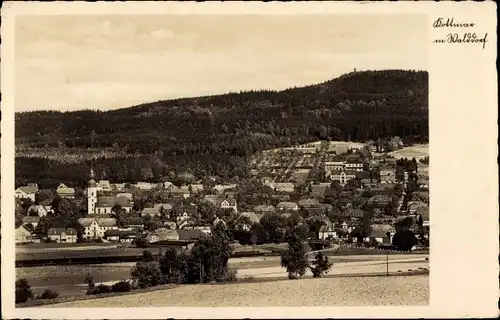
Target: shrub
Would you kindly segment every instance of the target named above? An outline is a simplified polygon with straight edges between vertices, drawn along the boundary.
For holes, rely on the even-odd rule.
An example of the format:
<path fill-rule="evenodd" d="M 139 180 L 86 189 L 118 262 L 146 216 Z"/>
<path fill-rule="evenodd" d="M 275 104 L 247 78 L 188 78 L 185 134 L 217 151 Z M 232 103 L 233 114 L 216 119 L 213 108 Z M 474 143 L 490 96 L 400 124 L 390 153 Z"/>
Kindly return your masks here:
<path fill-rule="evenodd" d="M 111 291 L 111 287 L 107 285 L 101 284 L 97 286 L 93 289 L 93 290 L 91 294 L 101 294 L 110 293 Z"/>
<path fill-rule="evenodd" d="M 158 285 L 163 282 L 163 276 L 161 272 L 159 263 L 156 261 L 139 261 L 136 265 L 131 271 L 132 280 L 136 283 L 139 288 L 144 288 Z"/>
<path fill-rule="evenodd" d="M 54 299 L 58 297 L 59 296 L 59 292 L 54 291 L 47 289 L 42 294 L 38 296 L 38 299 Z"/>
<path fill-rule="evenodd" d="M 312 267 L 310 267 L 311 270 L 314 278 L 318 278 L 329 271 L 333 265 L 334 264 L 328 261 L 328 257 L 324 256 L 322 252 L 318 252 L 320 253 L 317 253 L 315 259 L 312 263 Z"/>
<path fill-rule="evenodd" d="M 111 287 L 111 291 L 114 292 L 128 292 L 132 290 L 132 288 L 131 284 L 127 281 L 121 281 L 117 283 L 116 283 Z"/>
<path fill-rule="evenodd" d="M 22 278 L 22 279 L 17 280 L 15 284 L 15 299 L 16 303 L 23 303 L 27 301 L 28 299 L 32 299 L 33 298 L 33 294 L 31 290 L 31 287 L 26 279 Z"/>
<path fill-rule="evenodd" d="M 221 282 L 233 282 L 237 281 L 237 270 L 235 269 L 228 269 L 224 276 L 221 278 Z"/>
<path fill-rule="evenodd" d="M 84 283 L 85 282 L 88 285 L 87 294 L 92 294 L 95 287 L 95 283 L 93 277 L 88 273 L 87 272 Z"/>
<path fill-rule="evenodd" d="M 147 248 L 149 247 L 149 243 L 147 239 L 143 238 L 137 238 L 137 239 L 133 241 L 135 242 L 133 243 L 136 247 L 141 248 Z"/>

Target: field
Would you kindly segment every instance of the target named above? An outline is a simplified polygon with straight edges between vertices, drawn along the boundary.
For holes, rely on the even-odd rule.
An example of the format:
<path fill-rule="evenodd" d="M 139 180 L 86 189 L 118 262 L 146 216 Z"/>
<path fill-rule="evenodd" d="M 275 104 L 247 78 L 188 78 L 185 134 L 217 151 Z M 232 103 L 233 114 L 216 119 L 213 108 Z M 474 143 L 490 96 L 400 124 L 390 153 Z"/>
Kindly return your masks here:
<path fill-rule="evenodd" d="M 400 305 L 429 305 L 429 278 L 426 274 L 418 276 L 362 277 L 347 277 L 272 281 L 264 282 L 227 284 L 185 285 L 166 290 L 157 291 L 97 299 L 67 302 L 47 306 L 56 308 L 75 307 L 161 307 L 167 306 L 192 307 L 256 307 L 279 306 L 287 307 L 306 306 L 368 306 L 385 305 L 389 306 Z"/>
<path fill-rule="evenodd" d="M 405 148 L 392 152 L 388 154 L 395 157 L 394 158 L 398 159 L 403 158 L 407 158 L 409 159 L 416 158 L 417 161 L 427 156 L 429 156 L 429 146 L 430 145 L 427 144 L 423 145 L 417 145 Z"/>
<path fill-rule="evenodd" d="M 336 154 L 345 153 L 349 146 L 356 147 L 362 146 L 362 143 L 352 143 L 341 141 L 318 141 L 295 147 L 280 148 L 268 150 L 254 155 L 250 160 L 250 169 L 253 174 L 272 178 L 276 182 L 303 182 L 308 179 L 312 169 L 321 167 L 324 162 L 336 161 Z"/>

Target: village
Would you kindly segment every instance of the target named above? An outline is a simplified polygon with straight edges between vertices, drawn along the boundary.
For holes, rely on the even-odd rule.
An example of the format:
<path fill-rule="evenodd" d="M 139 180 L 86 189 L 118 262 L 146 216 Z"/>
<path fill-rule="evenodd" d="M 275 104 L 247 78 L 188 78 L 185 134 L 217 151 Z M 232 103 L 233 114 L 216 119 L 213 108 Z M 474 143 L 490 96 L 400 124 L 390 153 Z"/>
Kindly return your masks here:
<path fill-rule="evenodd" d="M 88 187 L 84 190 L 61 183 L 55 190 L 40 189 L 36 182 L 16 188 L 16 244 L 39 243 L 81 243 L 114 242 L 137 245 L 144 241 L 150 244 L 174 241 L 194 242 L 205 234 L 210 234 L 215 226 L 222 224 L 232 230 L 236 245 L 249 245 L 284 242 L 285 228 L 291 224 L 305 224 L 309 232 L 308 239 L 332 243 L 348 243 L 373 247 L 390 247 L 395 234 L 402 230 L 411 230 L 419 241 L 419 246 L 429 246 L 429 159 L 426 155 L 416 159 L 396 158 L 375 143 L 353 143 L 324 141 L 293 147 L 267 151 L 250 158 L 250 179 L 221 183 L 215 177 L 202 183 L 176 186 L 170 182 L 113 182 L 96 178 L 90 167 Z"/>

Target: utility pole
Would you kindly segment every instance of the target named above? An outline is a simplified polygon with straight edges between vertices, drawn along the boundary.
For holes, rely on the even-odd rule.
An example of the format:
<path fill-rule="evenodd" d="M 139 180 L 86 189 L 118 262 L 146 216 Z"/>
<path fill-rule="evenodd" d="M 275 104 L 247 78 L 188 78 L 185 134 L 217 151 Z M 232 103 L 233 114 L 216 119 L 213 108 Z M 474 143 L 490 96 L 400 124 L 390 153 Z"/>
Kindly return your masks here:
<path fill-rule="evenodd" d="M 386 276 L 390 275 L 389 274 L 388 269 L 388 250 L 386 253 Z"/>

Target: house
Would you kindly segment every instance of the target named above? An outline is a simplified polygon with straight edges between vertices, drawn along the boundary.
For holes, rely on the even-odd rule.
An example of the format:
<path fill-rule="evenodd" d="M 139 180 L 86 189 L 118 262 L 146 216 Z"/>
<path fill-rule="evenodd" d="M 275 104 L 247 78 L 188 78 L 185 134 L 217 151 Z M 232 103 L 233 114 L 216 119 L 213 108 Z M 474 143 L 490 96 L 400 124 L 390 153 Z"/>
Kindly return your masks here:
<path fill-rule="evenodd" d="M 338 181 L 341 185 L 345 185 L 349 181 L 356 178 L 356 175 L 357 171 L 353 170 L 332 170 L 326 173 L 326 177 L 332 180 L 333 181 Z"/>
<path fill-rule="evenodd" d="M 21 225 L 20 227 L 16 228 L 15 233 L 15 243 L 17 244 L 28 243 L 32 242 L 32 234 L 25 226 Z"/>
<path fill-rule="evenodd" d="M 218 195 L 205 195 L 203 198 L 205 201 L 210 203 L 214 205 L 217 205 L 217 200 L 221 197 Z"/>
<path fill-rule="evenodd" d="M 414 214 L 415 214 L 415 217 L 421 217 L 423 222 L 423 227 L 429 227 L 429 207 L 422 207 L 418 208 Z"/>
<path fill-rule="evenodd" d="M 339 162 L 325 162 L 324 167 L 324 169 L 328 177 L 328 173 L 334 171 L 353 171 L 357 172 L 363 170 L 363 163 L 357 161 L 356 162 L 357 158 L 352 160 Z"/>
<path fill-rule="evenodd" d="M 204 189 L 204 188 L 203 184 L 192 184 L 190 185 L 189 186 L 190 190 L 191 188 L 191 192 L 195 194 L 203 191 Z"/>
<path fill-rule="evenodd" d="M 298 205 L 294 202 L 281 202 L 276 205 L 276 209 L 279 211 L 298 211 L 299 209 Z"/>
<path fill-rule="evenodd" d="M 164 213 L 167 216 L 169 216 L 173 209 L 173 207 L 171 204 L 167 203 L 162 203 L 160 204 L 155 204 L 153 207 L 157 209 L 160 213 L 160 214 Z"/>
<path fill-rule="evenodd" d="M 138 217 L 127 217 L 126 221 L 124 223 L 126 227 L 140 229 L 144 228 L 144 223 L 142 218 Z"/>
<path fill-rule="evenodd" d="M 86 239 L 96 239 L 104 237 L 104 233 L 109 230 L 117 229 L 117 224 L 116 219 L 112 218 L 80 218 L 78 221 L 79 223 L 84 229 L 82 237 Z"/>
<path fill-rule="evenodd" d="M 40 220 L 40 217 L 38 216 L 26 216 L 22 218 L 23 224 L 24 225 L 31 224 L 35 229 Z"/>
<path fill-rule="evenodd" d="M 270 198 L 278 200 L 279 201 L 290 201 L 290 195 L 286 194 L 274 194 L 270 196 L 272 197 Z"/>
<path fill-rule="evenodd" d="M 428 204 L 422 201 L 418 200 L 410 200 L 412 201 L 408 201 L 407 206 L 408 211 L 410 215 L 415 215 L 416 211 L 420 208 L 423 208 L 428 207 Z"/>
<path fill-rule="evenodd" d="M 177 222 L 179 223 L 183 221 L 186 221 L 196 216 L 197 214 L 197 208 L 194 204 L 190 204 L 188 205 L 182 205 L 175 208 L 175 210 L 177 214 Z"/>
<path fill-rule="evenodd" d="M 148 216 L 152 217 L 157 216 L 161 216 L 160 210 L 156 207 L 152 207 L 154 208 L 144 208 L 141 213 L 141 216 Z"/>
<path fill-rule="evenodd" d="M 345 218 L 356 219 L 360 219 L 363 217 L 364 213 L 363 209 L 355 208 L 350 207 L 352 208 L 347 208 L 342 214 L 343 217 Z"/>
<path fill-rule="evenodd" d="M 205 225 L 201 226 L 191 225 L 192 226 L 187 226 L 182 230 L 198 230 L 205 234 L 210 235 L 211 233 L 211 226 L 209 225 Z"/>
<path fill-rule="evenodd" d="M 59 196 L 63 198 L 74 199 L 75 197 L 75 189 L 73 188 L 71 188 L 62 183 L 57 187 L 56 191 Z"/>
<path fill-rule="evenodd" d="M 388 195 L 376 195 L 372 197 L 366 203 L 369 208 L 376 208 L 381 209 L 386 207 L 392 200 Z"/>
<path fill-rule="evenodd" d="M 39 191 L 38 186 L 37 184 L 33 184 L 31 183 L 26 186 L 22 186 L 16 189 L 14 194 L 16 199 L 29 199 L 33 202 L 35 202 L 35 196 L 38 191 Z"/>
<path fill-rule="evenodd" d="M 59 243 L 76 243 L 77 241 L 77 233 L 76 229 L 72 228 L 52 228 L 48 230 L 47 237 L 52 241 Z"/>
<path fill-rule="evenodd" d="M 383 244 L 390 244 L 395 233 L 395 230 L 393 226 L 386 224 L 376 224 L 372 225 L 372 230 L 369 236 L 364 239 L 365 242 L 369 242 L 372 239 L 376 240 L 378 243 Z M 389 233 L 389 235 L 386 234 Z"/>
<path fill-rule="evenodd" d="M 153 243 L 163 241 L 178 241 L 179 239 L 179 235 L 177 230 L 173 230 L 164 228 L 160 228 L 155 230 L 148 234 L 146 238 L 149 243 Z"/>
<path fill-rule="evenodd" d="M 381 183 L 394 183 L 396 180 L 396 169 L 392 167 L 381 167 L 380 170 L 380 179 Z"/>
<path fill-rule="evenodd" d="M 353 226 L 348 224 L 348 223 L 344 221 L 341 225 L 341 229 L 348 233 L 349 234 L 353 231 L 354 227 Z"/>
<path fill-rule="evenodd" d="M 239 217 L 238 220 L 240 223 L 240 227 L 245 231 L 249 231 L 254 223 L 255 224 L 256 224 L 260 222 L 260 218 L 253 212 L 242 212 Z M 245 224 L 242 222 L 246 220 Z"/>
<path fill-rule="evenodd" d="M 112 191 L 113 190 L 120 191 L 124 191 L 126 188 L 126 184 L 124 183 L 115 183 L 111 184 L 111 186 Z"/>
<path fill-rule="evenodd" d="M 276 211 L 275 207 L 272 205 L 259 205 L 255 206 L 253 211 L 256 213 L 271 213 Z"/>
<path fill-rule="evenodd" d="M 310 198 L 304 198 L 302 199 L 301 199 L 297 202 L 298 206 L 302 208 L 313 207 L 319 204 L 319 200 Z"/>
<path fill-rule="evenodd" d="M 324 207 L 320 206 L 316 205 L 318 206 L 314 206 L 305 208 L 303 209 L 311 216 L 317 216 L 322 215 L 326 213 L 326 211 Z"/>
<path fill-rule="evenodd" d="M 311 190 L 310 195 L 315 198 L 323 198 L 325 194 L 326 190 L 330 185 L 332 183 L 320 183 L 318 184 L 314 184 L 310 186 Z"/>
<path fill-rule="evenodd" d="M 269 185 L 272 188 L 277 192 L 293 193 L 295 189 L 295 185 L 292 183 L 274 183 L 274 182 Z"/>
<path fill-rule="evenodd" d="M 231 209 L 235 212 L 237 212 L 237 206 L 236 199 L 232 197 L 227 196 L 224 198 L 219 198 L 217 201 L 217 207 L 223 209 Z"/>
<path fill-rule="evenodd" d="M 185 229 L 183 230 L 177 230 L 178 234 L 178 240 L 186 241 L 197 240 L 204 236 L 206 234 L 200 230 L 195 229 L 187 230 L 189 229 Z"/>
<path fill-rule="evenodd" d="M 28 215 L 42 217 L 47 216 L 48 212 L 47 208 L 45 206 L 41 205 L 32 205 L 27 209 L 27 213 Z"/>
<path fill-rule="evenodd" d="M 136 188 L 142 190 L 151 190 L 152 188 L 152 187 L 151 183 L 145 182 L 137 182 L 135 185 Z"/>
<path fill-rule="evenodd" d="M 334 228 L 333 224 L 328 224 L 326 225 L 322 225 L 319 230 L 318 237 L 318 239 L 323 240 L 334 238 L 337 238 L 337 234 Z"/>
<path fill-rule="evenodd" d="M 127 198 L 130 202 L 132 205 L 133 201 L 133 197 L 132 193 L 124 192 L 120 192 L 115 195 L 115 197 L 120 197 Z"/>
<path fill-rule="evenodd" d="M 113 214 L 113 207 L 117 206 L 121 206 L 122 209 L 128 214 L 132 209 L 132 204 L 129 199 L 125 197 L 107 196 L 101 196 L 97 197 L 97 201 L 95 207 L 95 214 Z"/>
<path fill-rule="evenodd" d="M 110 182 L 111 181 L 105 180 L 101 180 L 96 184 L 104 191 L 111 191 L 112 189 Z"/>
<path fill-rule="evenodd" d="M 212 188 L 212 189 L 216 191 L 216 193 L 220 194 L 224 194 L 227 190 L 233 189 L 237 187 L 237 184 L 228 184 L 224 185 L 217 185 Z"/>
<path fill-rule="evenodd" d="M 136 237 L 136 233 L 130 230 L 107 230 L 104 234 L 104 238 L 109 241 L 120 242 L 132 242 Z"/>
<path fill-rule="evenodd" d="M 180 187 L 172 186 L 169 191 L 173 198 L 182 199 L 186 199 L 190 197 L 191 195 L 191 193 L 188 186 L 182 186 Z"/>

